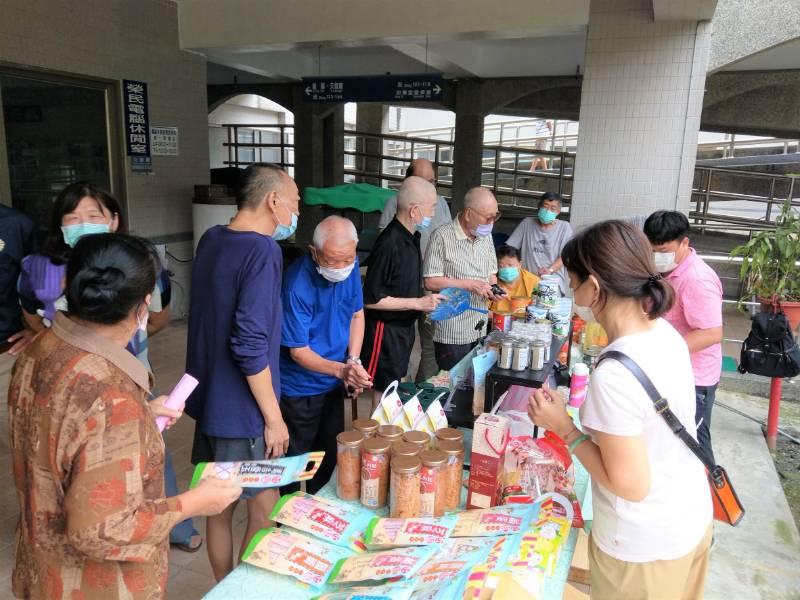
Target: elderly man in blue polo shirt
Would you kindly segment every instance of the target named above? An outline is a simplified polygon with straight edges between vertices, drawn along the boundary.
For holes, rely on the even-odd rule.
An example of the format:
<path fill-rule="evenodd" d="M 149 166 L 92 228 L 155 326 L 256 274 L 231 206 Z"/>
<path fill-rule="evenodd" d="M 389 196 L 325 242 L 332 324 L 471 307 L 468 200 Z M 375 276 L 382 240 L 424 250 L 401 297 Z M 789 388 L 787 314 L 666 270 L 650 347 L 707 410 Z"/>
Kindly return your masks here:
<path fill-rule="evenodd" d="M 315 477 L 306 484 L 307 493 L 315 494 L 329 480 L 336 462 L 336 437 L 344 428 L 344 393 L 358 394 L 372 384 L 359 359 L 365 327 L 361 281 L 356 252 L 358 238 L 353 222 L 342 217 L 332 216 L 320 222 L 315 229 L 310 253 L 292 264 L 285 273 L 282 293 L 284 310 L 280 363 L 282 383 L 281 412 L 289 431 L 288 456 L 298 455 L 309 451 L 324 450 L 326 455 Z M 297 483 L 280 490 L 285 494 L 300 489 Z"/>

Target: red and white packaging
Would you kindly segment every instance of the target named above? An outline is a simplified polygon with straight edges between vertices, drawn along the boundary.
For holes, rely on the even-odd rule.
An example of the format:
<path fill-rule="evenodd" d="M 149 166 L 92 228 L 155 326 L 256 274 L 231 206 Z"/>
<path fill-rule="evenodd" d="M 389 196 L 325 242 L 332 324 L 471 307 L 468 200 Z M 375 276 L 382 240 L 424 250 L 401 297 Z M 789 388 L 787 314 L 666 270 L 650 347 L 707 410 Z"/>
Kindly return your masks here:
<path fill-rule="evenodd" d="M 510 419 L 502 415 L 482 413 L 475 422 L 473 433 L 470 473 L 467 500 L 467 509 L 487 508 L 499 505 L 502 499 L 502 478 L 506 449 L 509 441 L 510 427 Z"/>

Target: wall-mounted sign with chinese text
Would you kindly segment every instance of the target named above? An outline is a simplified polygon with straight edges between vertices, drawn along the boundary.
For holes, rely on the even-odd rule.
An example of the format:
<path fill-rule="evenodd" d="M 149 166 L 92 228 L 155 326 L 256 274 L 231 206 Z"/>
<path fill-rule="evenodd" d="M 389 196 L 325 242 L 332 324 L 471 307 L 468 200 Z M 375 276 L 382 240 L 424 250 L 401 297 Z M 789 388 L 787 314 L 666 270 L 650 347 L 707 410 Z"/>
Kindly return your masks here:
<path fill-rule="evenodd" d="M 178 133 L 178 127 L 170 127 L 152 126 L 150 129 L 151 144 L 152 154 L 156 156 L 179 156 Z"/>
<path fill-rule="evenodd" d="M 126 152 L 131 159 L 131 168 L 135 171 L 148 171 L 152 170 L 147 92 L 147 83 L 130 80 L 123 80 L 124 124 L 125 128 Z"/>
<path fill-rule="evenodd" d="M 441 75 L 424 75 L 348 77 L 303 78 L 302 82 L 305 101 L 312 102 L 404 102 L 415 101 L 438 102 L 442 100 L 443 86 L 443 79 Z"/>

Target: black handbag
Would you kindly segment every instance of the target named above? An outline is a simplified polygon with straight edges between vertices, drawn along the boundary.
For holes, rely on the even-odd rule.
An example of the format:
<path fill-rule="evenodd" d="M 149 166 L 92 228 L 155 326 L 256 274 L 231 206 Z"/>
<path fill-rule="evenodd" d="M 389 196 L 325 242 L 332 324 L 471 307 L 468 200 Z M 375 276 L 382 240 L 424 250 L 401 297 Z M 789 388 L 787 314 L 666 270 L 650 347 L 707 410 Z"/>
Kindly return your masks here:
<path fill-rule="evenodd" d="M 762 312 L 755 315 L 752 321 L 751 330 L 742 346 L 738 370 L 742 373 L 750 373 L 770 377 L 782 378 L 793 377 L 800 374 L 800 350 L 794 338 L 788 320 L 783 312 L 772 313 L 768 312 Z"/>
<path fill-rule="evenodd" d="M 633 359 L 620 351 L 606 351 L 598 361 L 598 365 L 606 359 L 614 359 L 628 369 L 640 383 L 652 401 L 656 411 L 664 420 L 673 433 L 680 439 L 705 466 L 709 484 L 713 507 L 714 519 L 736 527 L 741 521 L 745 512 L 744 508 L 740 501 L 724 468 L 715 464 L 692 436 L 688 432 L 670 408 L 667 399 L 660 395 L 650 379 Z"/>

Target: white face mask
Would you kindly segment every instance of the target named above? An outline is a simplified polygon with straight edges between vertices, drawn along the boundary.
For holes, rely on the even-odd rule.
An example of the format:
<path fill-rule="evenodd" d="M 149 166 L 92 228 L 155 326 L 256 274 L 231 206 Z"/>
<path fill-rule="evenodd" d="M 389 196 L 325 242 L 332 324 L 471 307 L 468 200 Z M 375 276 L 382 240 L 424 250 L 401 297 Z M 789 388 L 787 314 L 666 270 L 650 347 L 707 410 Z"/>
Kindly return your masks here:
<path fill-rule="evenodd" d="M 596 321 L 594 314 L 591 307 L 574 304 L 574 311 L 581 320 L 588 322 Z"/>
<path fill-rule="evenodd" d="M 143 332 L 147 332 L 147 327 L 149 316 L 149 310 L 147 310 L 144 315 L 144 317 L 140 317 L 137 313 L 137 318 L 138 330 Z"/>
<path fill-rule="evenodd" d="M 332 283 L 337 283 L 346 280 L 354 269 L 355 263 L 352 263 L 346 267 L 336 269 L 327 267 L 317 266 L 317 270 L 320 275 L 328 281 Z"/>
<path fill-rule="evenodd" d="M 672 271 L 678 266 L 675 260 L 676 252 L 654 252 L 653 256 L 656 268 L 659 273 L 666 273 Z"/>

